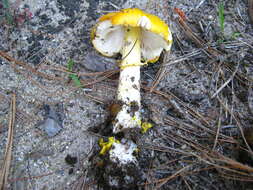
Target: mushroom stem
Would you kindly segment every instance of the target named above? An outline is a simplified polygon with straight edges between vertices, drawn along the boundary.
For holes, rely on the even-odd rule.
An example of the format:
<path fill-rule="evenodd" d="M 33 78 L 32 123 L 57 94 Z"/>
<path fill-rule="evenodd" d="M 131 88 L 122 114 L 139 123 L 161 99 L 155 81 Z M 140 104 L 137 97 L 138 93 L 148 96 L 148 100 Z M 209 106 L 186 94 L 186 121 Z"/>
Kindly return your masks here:
<path fill-rule="evenodd" d="M 141 122 L 140 109 L 141 105 L 140 100 L 140 76 L 141 54 L 140 39 L 140 35 L 141 31 L 139 27 L 125 27 L 125 31 L 124 46 L 122 49 L 122 57 L 123 59 L 121 65 L 121 69 L 118 88 L 118 99 L 122 104 L 121 110 L 118 113 L 115 119 L 114 127 L 113 128 L 113 132 L 116 133 L 120 132 L 126 129 L 136 128 L 140 128 Z"/>

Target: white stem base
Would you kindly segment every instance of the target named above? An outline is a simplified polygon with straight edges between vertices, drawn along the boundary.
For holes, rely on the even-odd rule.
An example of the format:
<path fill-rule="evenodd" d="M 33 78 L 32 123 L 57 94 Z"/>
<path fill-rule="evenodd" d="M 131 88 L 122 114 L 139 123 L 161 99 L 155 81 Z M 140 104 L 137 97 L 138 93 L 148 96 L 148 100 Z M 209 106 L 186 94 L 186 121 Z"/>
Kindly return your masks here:
<path fill-rule="evenodd" d="M 125 139 L 121 140 L 126 142 L 117 143 L 113 143 L 111 150 L 109 152 L 111 162 L 112 161 L 115 163 L 119 164 L 121 166 L 132 163 L 135 164 L 137 164 L 137 160 L 135 156 L 134 157 L 134 152 L 137 151 L 137 145 L 131 141 L 129 140 L 123 140 Z"/>
<path fill-rule="evenodd" d="M 128 67 L 122 70 L 120 74 L 120 82 L 118 88 L 118 100 L 120 100 L 122 104 L 121 110 L 118 113 L 115 119 L 115 122 L 113 130 L 114 133 L 117 133 L 125 129 L 130 128 L 136 128 L 134 127 L 140 128 L 140 120 L 141 122 L 140 109 L 141 104 L 140 101 L 140 86 L 139 82 L 140 78 L 140 66 L 131 66 L 133 67 Z"/>

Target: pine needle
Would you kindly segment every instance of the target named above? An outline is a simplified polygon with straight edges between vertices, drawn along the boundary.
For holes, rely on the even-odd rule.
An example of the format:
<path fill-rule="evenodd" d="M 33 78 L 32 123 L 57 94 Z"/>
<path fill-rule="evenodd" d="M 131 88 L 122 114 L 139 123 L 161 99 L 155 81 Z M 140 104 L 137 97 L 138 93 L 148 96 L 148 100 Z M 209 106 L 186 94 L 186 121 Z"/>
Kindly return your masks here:
<path fill-rule="evenodd" d="M 13 138 L 14 126 L 16 111 L 16 96 L 17 95 L 13 94 L 10 109 L 10 115 L 9 124 L 8 137 L 7 141 L 6 148 L 5 152 L 3 165 L 0 171 L 0 190 L 4 190 L 5 189 L 7 184 L 8 178 L 11 162 L 12 152 Z"/>

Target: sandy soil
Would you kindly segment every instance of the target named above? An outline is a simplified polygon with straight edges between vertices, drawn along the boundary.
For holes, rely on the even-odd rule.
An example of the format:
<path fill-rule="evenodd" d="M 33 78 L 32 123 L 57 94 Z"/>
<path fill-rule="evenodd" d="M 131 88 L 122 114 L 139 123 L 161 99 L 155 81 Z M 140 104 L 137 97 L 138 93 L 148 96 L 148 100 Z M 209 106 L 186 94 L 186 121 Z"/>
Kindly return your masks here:
<path fill-rule="evenodd" d="M 141 1 L 125 0 L 74 0 L 70 1 L 64 0 L 8 0 L 9 8 L 4 7 L 4 0 L 0 5 L 0 160 L 0 166 L 4 166 L 4 158 L 8 136 L 11 107 L 15 95 L 16 108 L 11 165 L 6 189 L 22 190 L 103 189 L 104 184 L 103 177 L 106 171 L 99 164 L 104 158 L 98 156 L 99 148 L 97 141 L 102 135 L 106 136 L 105 124 L 108 119 L 108 107 L 115 99 L 118 75 L 117 70 L 117 58 L 105 58 L 95 52 L 90 41 L 90 30 L 102 14 L 124 8 L 136 7 L 159 16 L 170 26 L 174 42 L 170 54 L 164 53 L 158 62 L 142 68 L 142 111 L 144 119 L 153 123 L 154 127 L 141 137 L 138 143 L 140 150 L 138 157 L 142 177 L 136 186 L 128 189 L 216 189 L 251 189 L 253 180 L 252 155 L 250 149 L 252 145 L 253 102 L 252 97 L 253 66 L 252 62 L 253 36 L 252 23 L 250 19 L 252 1 L 224 0 L 176 0 L 145 0 Z M 70 60 L 75 62 L 73 69 L 80 77 L 83 88 L 78 87 L 69 77 L 67 67 Z M 224 28 L 219 14 L 222 1 L 224 5 Z"/>

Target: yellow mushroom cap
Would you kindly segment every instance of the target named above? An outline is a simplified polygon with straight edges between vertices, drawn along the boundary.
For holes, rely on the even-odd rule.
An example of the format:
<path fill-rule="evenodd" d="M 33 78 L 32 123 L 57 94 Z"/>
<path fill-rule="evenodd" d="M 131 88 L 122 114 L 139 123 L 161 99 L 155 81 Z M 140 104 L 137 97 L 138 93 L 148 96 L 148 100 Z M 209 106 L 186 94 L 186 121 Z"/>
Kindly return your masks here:
<path fill-rule="evenodd" d="M 121 52 L 124 42 L 125 27 L 140 27 L 141 29 L 140 42 L 141 40 L 141 56 L 143 61 L 153 62 L 158 59 L 163 49 L 167 51 L 170 50 L 172 42 L 172 36 L 170 31 L 168 25 L 164 22 L 158 17 L 147 13 L 139 9 L 135 8 L 131 9 L 124 9 L 117 12 L 110 13 L 103 16 L 99 18 L 99 21 L 93 29 L 91 34 L 92 42 L 95 48 L 101 53 L 106 56 L 113 56 Z"/>

